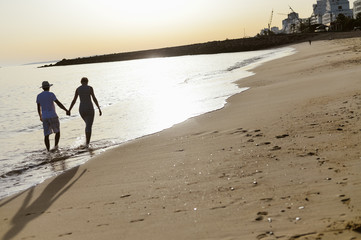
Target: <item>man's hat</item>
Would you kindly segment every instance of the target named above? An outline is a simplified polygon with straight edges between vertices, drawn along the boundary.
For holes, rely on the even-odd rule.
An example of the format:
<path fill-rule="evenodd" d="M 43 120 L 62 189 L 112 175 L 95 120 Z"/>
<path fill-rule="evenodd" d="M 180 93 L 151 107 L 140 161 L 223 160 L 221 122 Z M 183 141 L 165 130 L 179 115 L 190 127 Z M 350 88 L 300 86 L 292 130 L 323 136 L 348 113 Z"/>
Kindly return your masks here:
<path fill-rule="evenodd" d="M 51 84 L 47 81 L 43 81 L 42 83 L 42 87 L 40 88 L 48 88 L 54 85 L 52 84 Z"/>

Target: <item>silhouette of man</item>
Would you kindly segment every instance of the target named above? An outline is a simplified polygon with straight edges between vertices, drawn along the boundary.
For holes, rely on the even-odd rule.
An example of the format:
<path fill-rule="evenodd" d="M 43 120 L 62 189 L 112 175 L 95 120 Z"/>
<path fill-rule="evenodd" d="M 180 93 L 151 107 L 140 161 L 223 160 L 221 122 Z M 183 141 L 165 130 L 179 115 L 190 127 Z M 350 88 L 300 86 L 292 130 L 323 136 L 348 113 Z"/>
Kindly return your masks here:
<path fill-rule="evenodd" d="M 49 138 L 50 134 L 55 133 L 55 143 L 54 150 L 58 149 L 58 145 L 60 138 L 60 124 L 59 119 L 56 113 L 55 108 L 54 102 L 69 115 L 70 115 L 69 111 L 66 109 L 60 101 L 58 101 L 54 93 L 48 91 L 53 84 L 51 84 L 47 81 L 43 81 L 42 84 L 43 92 L 37 95 L 36 104 L 37 102 L 37 109 L 40 119 L 43 123 L 44 137 L 44 141 L 47 151 L 51 150 L 50 149 L 50 145 Z"/>

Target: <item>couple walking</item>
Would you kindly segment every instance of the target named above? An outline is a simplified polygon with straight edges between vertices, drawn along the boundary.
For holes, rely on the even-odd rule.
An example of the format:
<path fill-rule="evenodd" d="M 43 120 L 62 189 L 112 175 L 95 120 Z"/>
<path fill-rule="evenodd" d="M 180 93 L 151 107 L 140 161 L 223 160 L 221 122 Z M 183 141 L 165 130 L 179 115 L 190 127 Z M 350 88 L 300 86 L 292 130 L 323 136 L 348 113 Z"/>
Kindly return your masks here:
<path fill-rule="evenodd" d="M 55 144 L 54 149 L 57 149 L 60 138 L 60 126 L 59 119 L 56 113 L 55 108 L 54 102 L 70 116 L 71 110 L 76 102 L 78 97 L 80 98 L 79 112 L 86 125 L 85 131 L 86 139 L 86 147 L 88 147 L 90 142 L 92 130 L 92 126 L 94 119 L 94 109 L 92 101 L 95 103 L 99 110 L 99 114 L 101 117 L 102 112 L 95 96 L 94 91 L 92 87 L 88 85 L 88 80 L 85 76 L 81 80 L 81 85 L 76 89 L 75 94 L 70 106 L 69 110 L 65 108 L 63 104 L 56 98 L 55 94 L 49 91 L 49 90 L 52 85 L 47 81 L 42 82 L 42 87 L 44 91 L 38 95 L 36 100 L 38 113 L 40 118 L 43 124 L 44 136 L 44 142 L 47 150 L 50 151 L 50 145 L 49 138 L 50 134 L 55 133 Z"/>

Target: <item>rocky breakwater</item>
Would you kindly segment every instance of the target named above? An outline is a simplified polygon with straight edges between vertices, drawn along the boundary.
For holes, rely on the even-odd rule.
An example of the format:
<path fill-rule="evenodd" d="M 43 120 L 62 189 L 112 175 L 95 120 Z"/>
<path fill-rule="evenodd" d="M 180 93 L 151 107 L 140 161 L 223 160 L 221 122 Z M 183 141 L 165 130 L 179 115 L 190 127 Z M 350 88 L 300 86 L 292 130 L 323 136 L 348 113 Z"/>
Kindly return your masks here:
<path fill-rule="evenodd" d="M 139 51 L 119 53 L 101 55 L 71 59 L 64 59 L 54 64 L 41 66 L 44 67 L 59 66 L 95 63 L 121 61 L 159 57 L 168 57 L 188 55 L 211 54 L 235 52 L 259 50 L 304 41 L 315 36 L 312 34 L 296 34 L 294 35 L 281 35 L 261 36 L 250 38 L 245 38 L 220 41 L 215 41 L 204 43 L 195 44 L 175 47 L 171 47 L 158 49 Z"/>

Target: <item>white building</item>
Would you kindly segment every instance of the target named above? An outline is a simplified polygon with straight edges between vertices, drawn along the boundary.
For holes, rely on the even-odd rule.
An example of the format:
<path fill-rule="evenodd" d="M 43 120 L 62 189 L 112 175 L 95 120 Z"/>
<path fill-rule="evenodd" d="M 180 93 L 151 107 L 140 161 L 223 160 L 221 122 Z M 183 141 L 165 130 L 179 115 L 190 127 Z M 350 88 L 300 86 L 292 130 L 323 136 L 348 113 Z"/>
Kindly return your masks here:
<path fill-rule="evenodd" d="M 318 0 L 316 4 L 313 5 L 313 14 L 314 18 L 312 20 L 312 24 L 322 24 L 322 17 L 326 12 L 326 1 L 324 0 Z"/>
<path fill-rule="evenodd" d="M 353 14 L 355 15 L 353 15 L 356 20 L 356 17 L 359 12 L 360 14 L 361 12 L 361 0 L 356 0 L 355 2 L 354 0 L 353 7 Z"/>
<path fill-rule="evenodd" d="M 347 17 L 353 17 L 353 13 L 352 9 L 350 9 L 349 1 L 347 0 L 317 0 L 317 4 L 313 4 L 313 13 L 314 17 L 312 21 L 312 24 L 321 24 L 328 25 L 332 22 L 335 21 L 338 15 L 341 14 L 345 15 Z"/>

